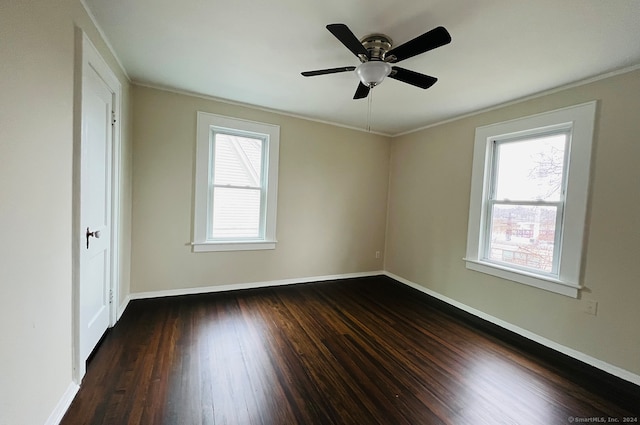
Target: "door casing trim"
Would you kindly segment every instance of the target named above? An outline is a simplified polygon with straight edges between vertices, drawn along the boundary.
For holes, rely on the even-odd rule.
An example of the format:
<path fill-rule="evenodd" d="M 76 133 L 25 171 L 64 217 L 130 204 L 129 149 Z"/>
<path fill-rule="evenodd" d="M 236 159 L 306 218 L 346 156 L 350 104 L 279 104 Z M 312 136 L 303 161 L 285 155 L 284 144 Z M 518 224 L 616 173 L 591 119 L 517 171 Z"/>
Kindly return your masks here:
<path fill-rule="evenodd" d="M 81 180 L 82 114 L 83 74 L 85 67 L 91 66 L 100 76 L 111 90 L 113 97 L 114 119 L 112 135 L 111 210 L 111 222 L 110 247 L 111 251 L 109 288 L 111 295 L 111 301 L 109 305 L 109 327 L 114 326 L 118 318 L 120 269 L 120 240 L 121 208 L 120 196 L 121 190 L 121 132 L 122 88 L 120 82 L 84 31 L 76 26 L 75 32 L 74 90 L 73 124 L 73 176 L 72 237 L 73 243 L 72 252 L 72 377 L 75 384 L 79 386 L 86 371 L 86 366 L 80 356 L 80 258 L 84 235 L 80 227 L 81 199 Z"/>

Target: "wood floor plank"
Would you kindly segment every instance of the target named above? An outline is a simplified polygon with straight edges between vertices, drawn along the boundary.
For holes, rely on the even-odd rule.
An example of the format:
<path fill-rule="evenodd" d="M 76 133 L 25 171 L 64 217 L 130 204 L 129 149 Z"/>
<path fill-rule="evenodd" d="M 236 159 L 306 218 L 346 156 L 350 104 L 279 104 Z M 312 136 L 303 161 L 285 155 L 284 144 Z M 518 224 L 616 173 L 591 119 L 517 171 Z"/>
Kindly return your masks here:
<path fill-rule="evenodd" d="M 292 424 L 472 425 L 483 424 L 569 424 L 569 418 L 637 419 L 640 413 L 632 406 L 618 404 L 610 397 L 589 390 L 544 359 L 505 342 L 438 308 L 426 296 L 385 277 L 366 278 L 201 295 L 132 301 L 118 324 L 109 332 L 88 367 L 84 382 L 61 424 L 156 424 L 269 425 Z"/>

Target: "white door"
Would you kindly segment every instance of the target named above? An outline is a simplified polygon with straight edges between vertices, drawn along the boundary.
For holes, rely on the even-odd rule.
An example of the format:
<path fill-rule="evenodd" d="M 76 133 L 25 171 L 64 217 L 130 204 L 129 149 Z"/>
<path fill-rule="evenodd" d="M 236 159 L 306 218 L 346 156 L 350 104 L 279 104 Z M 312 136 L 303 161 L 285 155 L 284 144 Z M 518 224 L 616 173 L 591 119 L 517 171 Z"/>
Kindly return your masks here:
<path fill-rule="evenodd" d="M 80 250 L 79 313 L 79 350 L 80 362 L 83 367 L 87 359 L 110 324 L 111 254 L 111 214 L 112 130 L 113 92 L 92 66 L 87 66 L 83 68 L 82 85 L 82 108 L 80 184 L 80 237 L 82 238 Z"/>

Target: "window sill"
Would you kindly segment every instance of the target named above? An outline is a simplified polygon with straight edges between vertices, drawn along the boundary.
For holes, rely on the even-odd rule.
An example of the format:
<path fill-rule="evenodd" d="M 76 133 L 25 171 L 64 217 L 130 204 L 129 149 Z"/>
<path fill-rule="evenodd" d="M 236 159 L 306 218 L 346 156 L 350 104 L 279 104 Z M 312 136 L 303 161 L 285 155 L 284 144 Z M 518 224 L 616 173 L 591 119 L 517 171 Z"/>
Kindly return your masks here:
<path fill-rule="evenodd" d="M 267 250 L 275 249 L 277 241 L 274 240 L 270 241 L 239 241 L 235 242 L 231 241 L 217 242 L 192 242 L 192 252 L 205 252 L 228 251 L 244 251 Z"/>
<path fill-rule="evenodd" d="M 574 298 L 578 298 L 579 290 L 582 289 L 582 286 L 549 277 L 542 276 L 527 272 L 500 266 L 495 264 L 484 262 L 478 260 L 465 258 L 466 268 L 472 270 L 491 275 L 552 292 Z"/>

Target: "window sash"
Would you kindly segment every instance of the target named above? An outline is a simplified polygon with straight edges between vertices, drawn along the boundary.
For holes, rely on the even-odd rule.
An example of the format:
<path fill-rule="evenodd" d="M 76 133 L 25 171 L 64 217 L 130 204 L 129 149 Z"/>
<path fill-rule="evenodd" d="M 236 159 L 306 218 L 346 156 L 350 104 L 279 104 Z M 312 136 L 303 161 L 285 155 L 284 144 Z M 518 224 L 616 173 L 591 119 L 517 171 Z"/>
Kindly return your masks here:
<path fill-rule="evenodd" d="M 226 221 L 228 223 L 229 219 L 224 216 L 220 217 L 216 216 L 216 206 L 218 211 L 226 209 L 224 205 L 221 207 L 215 205 L 216 193 L 216 189 L 231 189 L 234 191 L 254 192 L 258 192 L 259 199 L 263 199 L 263 190 L 246 187 L 231 188 L 223 185 L 221 186 L 213 186 L 211 189 L 211 212 L 208 222 L 211 228 L 210 239 L 216 241 L 264 240 L 264 210 L 261 200 L 258 206 L 258 216 L 257 231 L 255 236 L 241 236 L 253 227 L 246 227 L 240 226 L 235 229 L 239 231 L 235 233 L 221 231 L 216 235 L 216 227 L 220 230 L 220 225 Z M 231 211 L 230 213 L 236 217 L 243 215 L 251 215 L 256 210 L 246 209 L 241 211 Z M 251 224 L 249 221 L 241 224 Z M 222 233 L 228 234 L 223 236 Z"/>
<path fill-rule="evenodd" d="M 488 181 L 487 199 L 485 200 L 479 256 L 482 261 L 499 265 L 503 267 L 511 268 L 554 278 L 559 278 L 560 266 L 564 228 L 564 216 L 570 152 L 571 128 L 555 128 L 532 130 L 526 134 L 493 140 L 491 144 L 490 163 L 490 173 Z M 504 144 L 538 139 L 557 135 L 565 135 L 565 144 L 560 192 L 560 197 L 558 201 L 497 199 L 496 195 L 498 183 L 499 147 Z M 554 231 L 552 266 L 551 272 L 547 272 L 538 268 L 532 268 L 491 258 L 491 253 L 493 222 L 493 213 L 495 205 L 516 206 L 534 206 L 543 207 L 547 206 L 556 208 L 556 217 Z"/>
<path fill-rule="evenodd" d="M 556 202 L 548 202 L 540 201 L 534 202 L 487 200 L 484 227 L 484 236 L 481 245 L 480 257 L 482 261 L 499 265 L 503 267 L 517 269 L 554 278 L 559 278 L 560 259 L 564 213 L 564 202 L 560 201 Z M 496 205 L 515 206 L 550 207 L 556 208 L 556 213 L 554 229 L 553 254 L 552 257 L 552 268 L 551 272 L 546 272 L 538 268 L 532 268 L 508 262 L 496 260 L 491 258 L 493 212 Z"/>
<path fill-rule="evenodd" d="M 213 242 L 246 241 L 262 241 L 266 239 L 267 187 L 268 165 L 269 139 L 268 135 L 260 134 L 237 130 L 224 129 L 216 127 L 211 127 L 210 135 L 209 150 L 210 155 L 208 169 L 209 167 L 209 175 L 208 179 L 209 185 L 207 200 L 207 217 L 206 240 Z M 259 179 L 260 179 L 260 186 L 244 185 L 244 186 L 229 184 L 216 184 L 215 169 L 216 135 L 220 134 L 255 139 L 261 141 L 261 167 Z M 233 236 L 216 236 L 214 233 L 214 194 L 216 188 L 223 188 L 245 190 L 260 191 L 260 196 L 258 234 L 257 237 L 245 237 L 237 235 Z"/>

